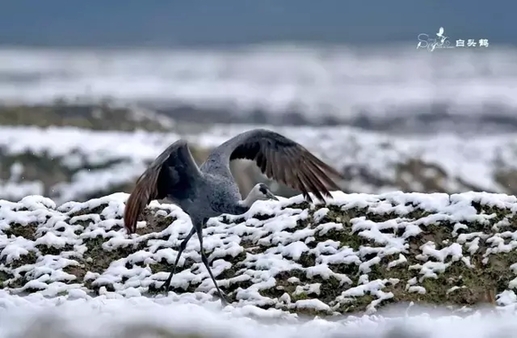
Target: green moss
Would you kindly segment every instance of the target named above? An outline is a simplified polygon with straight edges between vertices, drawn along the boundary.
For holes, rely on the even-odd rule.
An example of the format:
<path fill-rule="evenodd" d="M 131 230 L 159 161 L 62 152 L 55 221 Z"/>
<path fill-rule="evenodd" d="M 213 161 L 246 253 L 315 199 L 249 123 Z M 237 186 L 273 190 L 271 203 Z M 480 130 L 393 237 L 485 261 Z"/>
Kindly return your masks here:
<path fill-rule="evenodd" d="M 300 257 L 298 261 L 303 267 L 310 267 L 315 265 L 316 260 L 316 256 L 313 254 L 309 254 L 306 252 L 304 252 Z"/>
<path fill-rule="evenodd" d="M 328 304 L 329 303 L 333 302 L 336 298 L 338 296 L 346 289 L 346 286 L 340 286 L 339 280 L 333 276 L 332 276 L 327 279 L 323 279 L 320 277 L 312 280 L 312 283 L 317 282 L 321 284 L 320 289 L 320 294 L 317 298 Z"/>
<path fill-rule="evenodd" d="M 0 260 L 0 264 L 4 264 L 5 266 L 4 270 L 0 271 L 0 288 L 6 288 L 4 287 L 15 288 L 19 288 L 25 285 L 27 281 L 25 277 L 26 271 L 20 271 L 20 277 L 15 278 L 13 274 L 5 271 L 5 269 L 9 269 L 13 270 L 29 264 L 35 264 L 38 258 L 37 254 L 33 251 L 29 251 L 29 253 L 25 255 L 21 255 L 20 258 L 9 263 L 6 262 L 5 259 Z"/>
<path fill-rule="evenodd" d="M 116 261 L 126 257 L 132 253 L 142 249 L 142 244 L 136 245 L 132 245 L 114 250 L 107 250 L 102 248 L 102 245 L 106 240 L 100 236 L 96 236 L 98 237 L 86 239 L 83 243 L 86 245 L 87 249 L 82 259 L 77 259 L 78 265 L 69 265 L 62 270 L 77 277 L 77 280 L 72 281 L 75 283 L 83 283 L 83 280 L 87 272 L 97 273 L 102 274 L 110 265 L 114 261 Z M 101 285 L 91 286 L 91 281 L 85 283 L 97 293 Z M 104 285 L 108 291 L 114 291 L 114 286 L 107 284 L 109 285 Z"/>
<path fill-rule="evenodd" d="M 309 299 L 308 294 L 304 292 L 299 292 L 301 293 L 292 293 L 291 300 L 293 302 L 297 302 L 295 301 Z"/>
<path fill-rule="evenodd" d="M 104 210 L 104 209 L 108 207 L 108 203 L 101 203 L 101 204 L 95 207 L 91 208 L 87 208 L 72 212 L 69 212 L 68 215 L 71 218 L 79 216 L 88 215 L 98 214 L 100 215 Z M 78 223 L 82 221 L 78 221 L 73 224 L 80 224 Z"/>
<path fill-rule="evenodd" d="M 165 272 L 170 273 L 172 270 L 172 265 L 164 263 L 156 263 L 150 265 L 151 270 L 155 273 L 160 272 Z M 195 292 L 200 283 L 192 283 L 187 286 L 187 289 L 175 287 L 171 285 L 169 290 L 178 293 L 183 293 L 187 292 L 191 293 Z M 164 292 L 161 288 L 166 280 L 157 282 L 153 284 L 149 285 L 148 291 L 147 291 L 149 295 L 154 295 L 164 293 Z M 175 272 L 176 274 L 192 266 L 193 262 L 190 262 L 189 265 L 182 266 L 177 268 Z"/>
<path fill-rule="evenodd" d="M 274 277 L 276 281 L 275 287 L 260 290 L 259 293 L 263 296 L 273 298 L 277 298 L 281 297 L 284 293 L 288 293 L 292 299 L 295 289 L 298 284 L 288 282 L 288 278 L 295 277 L 301 280 L 307 281 L 307 279 L 304 271 L 296 269 L 292 270 L 279 272 Z"/>
<path fill-rule="evenodd" d="M 39 244 L 36 247 L 40 252 L 43 255 L 59 255 L 66 252 L 71 252 L 75 251 L 73 246 L 68 244 L 66 245 L 62 248 L 57 248 L 52 246 Z"/>
<path fill-rule="evenodd" d="M 369 294 L 365 294 L 364 296 L 357 297 L 353 297 L 353 301 L 349 303 L 344 303 L 339 306 L 338 311 L 338 312 L 345 313 L 360 313 L 366 311 L 367 307 L 376 299 L 371 295 Z"/>
<path fill-rule="evenodd" d="M 3 231 L 5 235 L 10 236 L 22 237 L 26 239 L 33 240 L 35 240 L 35 235 L 37 228 L 37 224 L 33 223 L 31 223 L 24 225 L 17 223 L 11 223 L 8 228 Z"/>
<path fill-rule="evenodd" d="M 159 233 L 167 228 L 171 224 L 177 219 L 169 215 L 165 216 L 159 215 L 155 215 L 156 209 L 148 208 L 144 210 L 144 211 L 138 219 L 138 221 L 146 220 L 146 227 L 142 229 L 137 229 L 137 233 L 141 235 L 152 233 Z M 168 239 L 168 236 L 164 235 L 163 239 Z M 157 236 L 153 238 L 158 238 Z"/>
<path fill-rule="evenodd" d="M 10 279 L 14 278 L 14 275 L 10 273 L 4 271 L 0 271 L 0 288 L 2 288 L 4 287 L 4 283 Z"/>
<path fill-rule="evenodd" d="M 28 264 L 35 264 L 38 258 L 37 253 L 33 251 L 29 251 L 28 254 L 22 255 L 21 255 L 19 259 L 13 260 L 13 261 L 9 263 L 5 262 L 5 259 L 0 260 L 0 263 L 4 263 L 7 266 L 12 269 L 15 269 Z"/>
<path fill-rule="evenodd" d="M 243 251 L 236 256 L 234 257 L 226 257 L 225 260 L 231 263 L 231 265 L 230 269 L 228 269 L 222 272 L 217 278 L 218 279 L 229 279 L 235 277 L 237 273 L 242 267 L 240 263 L 246 259 L 246 252 Z M 210 261 L 209 264 L 211 263 Z"/>
<path fill-rule="evenodd" d="M 149 264 L 149 268 L 150 268 L 153 274 L 161 272 L 168 272 L 172 271 L 173 265 L 173 263 L 171 264 L 168 263 L 164 257 L 160 262 L 152 263 L 154 264 Z M 187 264 L 187 262 L 186 261 L 184 266 L 178 266 L 176 269 L 176 273 L 178 273 L 191 266 L 193 262 L 188 262 L 191 264 Z"/>

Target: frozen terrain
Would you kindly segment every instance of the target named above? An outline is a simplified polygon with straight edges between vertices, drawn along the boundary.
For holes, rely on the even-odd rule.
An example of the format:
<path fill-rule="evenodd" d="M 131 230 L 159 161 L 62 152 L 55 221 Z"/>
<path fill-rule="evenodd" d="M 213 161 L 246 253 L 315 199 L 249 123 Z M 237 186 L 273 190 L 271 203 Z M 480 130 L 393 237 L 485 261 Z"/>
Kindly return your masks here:
<path fill-rule="evenodd" d="M 49 299 L 37 296 L 23 298 L 15 296 L 8 296 L 0 290 L 0 338 L 102 338 L 106 337 L 121 338 L 167 337 L 172 338 L 263 338 L 386 338 L 390 337 L 411 338 L 506 338 L 515 337 L 517 316 L 512 313 L 486 314 L 479 313 L 463 316 L 439 316 L 430 311 L 425 314 L 408 316 L 402 311 L 394 312 L 392 317 L 382 316 L 364 316 L 350 317 L 329 321 L 322 319 L 300 320 L 295 317 L 268 310 L 261 310 L 251 307 L 220 310 L 217 305 L 180 304 L 168 300 L 157 302 L 144 298 L 119 299 L 102 296 L 87 300 L 80 299 L 65 300 L 61 297 Z"/>
<path fill-rule="evenodd" d="M 432 124 L 438 120 L 440 130 L 447 129 L 461 132 L 464 128 L 473 130 L 495 124 L 496 130 L 517 130 L 516 109 L 517 69 L 513 62 L 517 51 L 496 46 L 485 48 L 442 50 L 431 52 L 417 49 L 412 45 L 358 49 L 344 46 L 299 46 L 277 45 L 252 46 L 232 49 L 180 50 L 97 50 L 0 48 L 0 100 L 5 103 L 24 103 L 49 102 L 57 98 L 93 100 L 109 97 L 120 101 L 145 103 L 157 107 L 175 107 L 179 105 L 206 110 L 205 119 L 218 119 L 233 113 L 246 119 L 258 111 L 274 115 L 299 114 L 309 121 L 321 123 L 325 116 L 337 118 L 343 122 L 370 128 L 418 129 L 422 132 L 430 132 Z M 456 125 L 469 124 L 468 128 Z"/>
<path fill-rule="evenodd" d="M 391 192 L 379 195 L 335 193 L 326 204 L 303 204 L 300 196 L 278 202 L 258 202 L 243 216 L 224 216 L 211 220 L 204 231 L 206 251 L 219 284 L 232 300 L 232 304 L 224 308 L 211 296 L 215 290 L 200 259 L 198 241 L 190 240 L 172 283 L 174 289 L 166 297 L 154 290 L 165 280 L 169 266 L 174 261 L 179 244 L 191 226 L 185 214 L 176 206 L 153 202 L 138 225 L 137 234 L 127 236 L 121 218 L 127 194 L 120 193 L 81 203 L 69 202 L 59 206 L 49 199 L 39 196 L 28 196 L 17 202 L 0 201 L 0 337 L 106 337 L 106 332 L 115 337 L 140 337 L 146 336 L 174 337 L 178 334 L 197 334 L 201 337 L 383 337 L 391 335 L 410 337 L 486 337 L 511 337 L 503 333 L 515 332 L 515 317 L 517 274 L 515 255 L 517 245 L 515 223 L 517 200 L 514 196 L 473 192 L 453 195 Z M 401 305 L 390 310 L 389 304 Z"/>
<path fill-rule="evenodd" d="M 517 140 L 512 134 L 489 135 L 468 137 L 445 133 L 419 137 L 397 136 L 347 127 L 280 127 L 264 126 L 282 133 L 299 142 L 344 173 L 346 178 L 342 185 L 346 191 L 370 193 L 394 190 L 430 192 L 434 191 L 452 193 L 471 190 L 516 194 L 517 186 L 513 182 L 517 181 Z M 197 133 L 174 133 L 95 131 L 70 128 L 0 127 L 0 154 L 1 168 L 4 173 L 0 178 L 0 198 L 15 200 L 29 194 L 41 194 L 51 197 L 59 203 L 70 200 L 82 200 L 123 189 L 131 185 L 151 161 L 171 143 L 182 137 L 187 138 L 194 147 L 211 148 L 242 131 L 260 126 L 242 125 L 216 125 Z"/>

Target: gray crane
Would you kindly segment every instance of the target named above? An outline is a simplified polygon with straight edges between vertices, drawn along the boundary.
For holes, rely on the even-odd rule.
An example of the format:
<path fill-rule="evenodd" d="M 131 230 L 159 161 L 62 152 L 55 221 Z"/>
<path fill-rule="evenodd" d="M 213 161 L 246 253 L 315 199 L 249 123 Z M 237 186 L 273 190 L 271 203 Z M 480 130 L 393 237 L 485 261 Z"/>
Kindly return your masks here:
<path fill-rule="evenodd" d="M 204 163 L 199 168 L 193 158 L 186 141 L 181 139 L 173 143 L 158 156 L 138 179 L 127 201 L 124 213 L 124 223 L 128 233 L 135 233 L 137 220 L 151 200 L 166 199 L 177 205 L 190 216 L 193 227 L 181 243 L 176 259 L 168 278 L 161 288 L 167 293 L 181 255 L 192 236 L 197 233 L 200 244 L 201 258 L 214 284 L 223 304 L 228 304 L 227 299 L 220 290 L 211 271 L 203 246 L 202 228 L 209 218 L 225 214 L 239 215 L 245 213 L 256 200 L 277 199 L 267 186 L 261 183 L 257 184 L 243 200 L 230 169 L 230 162 L 237 159 L 253 160 L 266 176 L 281 182 L 294 189 L 301 191 L 307 201 L 312 202 L 309 191 L 319 200 L 324 201 L 324 196 L 331 197 L 329 190 L 341 190 L 332 178 L 343 179 L 340 173 L 315 156 L 300 144 L 275 132 L 264 129 L 254 129 L 242 133 L 230 139 L 211 151 Z"/>

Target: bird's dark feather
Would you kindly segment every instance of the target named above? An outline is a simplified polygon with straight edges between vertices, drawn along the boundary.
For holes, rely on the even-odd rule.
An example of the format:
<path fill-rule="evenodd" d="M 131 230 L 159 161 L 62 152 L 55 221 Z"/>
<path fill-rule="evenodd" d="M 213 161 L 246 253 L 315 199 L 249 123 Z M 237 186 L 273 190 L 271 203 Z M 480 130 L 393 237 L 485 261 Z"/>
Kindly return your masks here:
<path fill-rule="evenodd" d="M 341 190 L 332 178 L 343 179 L 342 175 L 333 168 L 318 158 L 301 145 L 275 132 L 262 129 L 256 129 L 239 135 L 228 141 L 223 145 L 230 148 L 229 157 L 230 161 L 237 159 L 247 159 L 255 161 L 257 165 L 267 177 L 281 182 L 292 188 L 299 190 L 307 200 L 312 201 L 309 192 L 315 195 L 317 199 L 324 200 L 323 196 L 331 197 L 329 190 Z"/>
<path fill-rule="evenodd" d="M 124 224 L 129 233 L 134 233 L 136 229 L 136 224 L 139 216 L 150 201 L 167 197 L 174 201 L 180 201 L 193 198 L 196 191 L 193 185 L 197 182 L 201 175 L 200 171 L 191 154 L 186 141 L 179 140 L 171 145 L 156 158 L 142 175 L 138 179 L 127 201 L 124 214 Z"/>

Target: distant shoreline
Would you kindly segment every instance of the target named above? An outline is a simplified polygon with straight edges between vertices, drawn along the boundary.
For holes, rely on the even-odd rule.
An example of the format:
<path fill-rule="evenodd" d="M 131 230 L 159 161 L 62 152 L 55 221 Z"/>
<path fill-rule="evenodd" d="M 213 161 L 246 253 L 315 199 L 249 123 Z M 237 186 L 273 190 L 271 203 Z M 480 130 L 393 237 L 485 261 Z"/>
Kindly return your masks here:
<path fill-rule="evenodd" d="M 238 111 L 216 107 L 200 107 L 170 102 L 166 104 L 162 103 L 158 105 L 151 102 L 125 104 L 106 101 L 102 102 L 80 103 L 62 101 L 46 104 L 22 104 L 12 105 L 0 104 L 0 125 L 9 126 L 23 125 L 50 126 L 73 126 L 97 130 L 132 130 L 136 128 L 152 131 L 164 131 L 176 123 L 193 125 L 230 124 L 257 124 L 281 126 L 313 126 L 317 127 L 338 126 L 348 126 L 370 131 L 409 135 L 432 134 L 439 132 L 458 134 L 496 134 L 517 132 L 517 112 L 512 116 L 507 106 L 480 107 L 478 112 L 470 114 L 450 113 L 446 105 L 414 107 L 415 115 L 407 112 L 388 114 L 384 117 L 366 113 L 364 115 L 346 119 L 333 116 L 322 116 L 318 119 L 311 118 L 301 111 L 293 111 L 280 113 L 263 110 L 257 110 L 249 112 Z"/>

